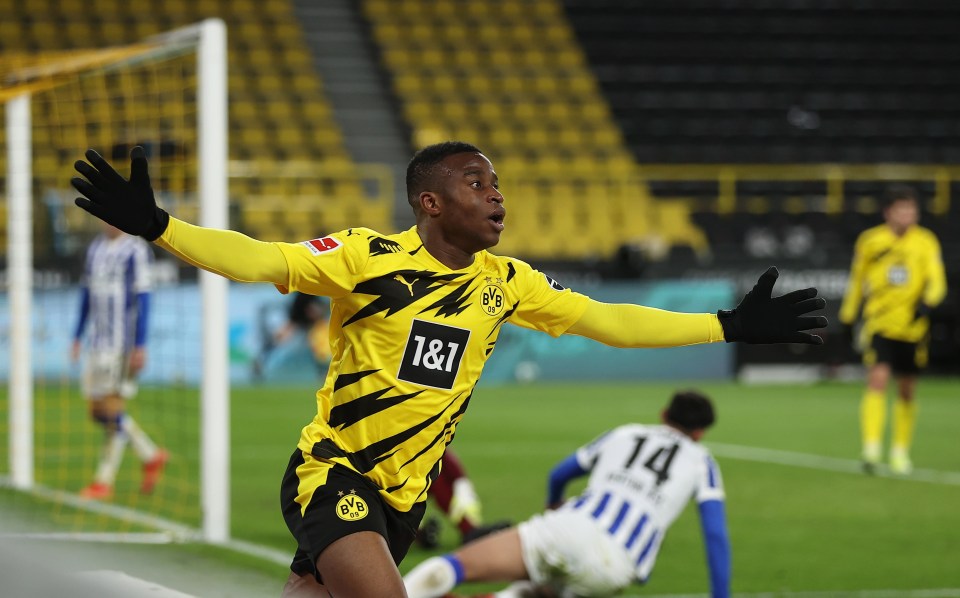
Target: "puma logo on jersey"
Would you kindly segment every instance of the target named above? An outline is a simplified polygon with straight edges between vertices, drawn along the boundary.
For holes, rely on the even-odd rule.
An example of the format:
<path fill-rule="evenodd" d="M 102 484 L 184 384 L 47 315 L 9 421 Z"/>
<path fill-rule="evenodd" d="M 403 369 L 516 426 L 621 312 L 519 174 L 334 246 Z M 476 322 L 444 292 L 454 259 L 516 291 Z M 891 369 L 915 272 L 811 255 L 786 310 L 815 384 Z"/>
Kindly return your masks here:
<path fill-rule="evenodd" d="M 398 274 L 394 276 L 395 280 L 406 286 L 410 293 L 410 296 L 413 297 L 414 296 L 413 285 L 416 281 L 412 282 L 407 282 L 403 276 Z"/>
<path fill-rule="evenodd" d="M 393 253 L 399 253 L 403 251 L 403 247 L 398 242 L 380 237 L 371 237 L 369 243 L 371 257 Z"/>

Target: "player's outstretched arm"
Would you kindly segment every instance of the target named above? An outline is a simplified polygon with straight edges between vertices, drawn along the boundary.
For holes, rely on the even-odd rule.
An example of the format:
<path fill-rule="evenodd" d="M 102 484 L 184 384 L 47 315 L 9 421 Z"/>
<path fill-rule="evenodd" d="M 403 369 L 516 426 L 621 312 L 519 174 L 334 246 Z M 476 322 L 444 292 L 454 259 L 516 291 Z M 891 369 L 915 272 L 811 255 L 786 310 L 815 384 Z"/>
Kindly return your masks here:
<path fill-rule="evenodd" d="M 628 304 L 608 304 L 591 300 L 581 317 L 566 333 L 587 337 L 612 346 L 630 348 L 670 347 L 722 341 L 754 343 L 793 343 L 822 344 L 822 337 L 802 331 L 826 327 L 826 317 L 804 315 L 825 307 L 825 300 L 817 296 L 817 289 L 811 288 L 795 291 L 776 298 L 771 298 L 772 288 L 778 276 L 777 268 L 770 268 L 763 274 L 755 287 L 745 296 L 734 310 L 720 310 L 717 314 L 699 313 L 681 313 Z"/>
<path fill-rule="evenodd" d="M 97 217 L 129 234 L 141 236 L 193 265 L 234 280 L 245 282 L 269 282 L 281 285 L 287 285 L 288 271 L 286 260 L 276 244 L 262 242 L 233 231 L 202 228 L 175 219 L 157 205 L 148 172 L 147 160 L 142 147 L 136 146 L 131 152 L 131 174 L 129 180 L 123 178 L 102 156 L 92 149 L 84 153 L 88 162 L 80 160 L 75 163 L 75 169 L 86 178 L 73 177 L 70 182 L 83 196 L 75 199 L 76 205 Z"/>

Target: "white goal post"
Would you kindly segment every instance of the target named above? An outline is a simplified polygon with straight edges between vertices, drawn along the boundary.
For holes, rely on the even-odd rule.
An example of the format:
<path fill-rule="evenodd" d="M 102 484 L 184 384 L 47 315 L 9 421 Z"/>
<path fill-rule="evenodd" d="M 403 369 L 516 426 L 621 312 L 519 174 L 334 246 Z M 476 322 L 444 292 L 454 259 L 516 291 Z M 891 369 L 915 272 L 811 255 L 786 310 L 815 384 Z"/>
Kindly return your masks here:
<path fill-rule="evenodd" d="M 33 299 L 33 252 L 31 102 L 30 86 L 24 85 L 24 92 L 6 100 L 8 244 L 8 286 L 11 328 L 10 335 L 9 425 L 10 485 L 23 492 L 36 490 L 34 475 L 33 398 L 31 306 Z M 200 276 L 202 319 L 201 431 L 201 537 L 207 542 L 224 543 L 230 539 L 229 404 L 227 279 L 204 272 Z M 183 47 L 195 48 L 197 59 L 198 196 L 200 200 L 199 224 L 206 227 L 228 228 L 227 65 L 226 26 L 221 19 L 209 19 L 200 23 L 157 36 L 145 41 L 164 49 Z M 54 63 L 46 66 L 44 74 L 56 74 Z"/>

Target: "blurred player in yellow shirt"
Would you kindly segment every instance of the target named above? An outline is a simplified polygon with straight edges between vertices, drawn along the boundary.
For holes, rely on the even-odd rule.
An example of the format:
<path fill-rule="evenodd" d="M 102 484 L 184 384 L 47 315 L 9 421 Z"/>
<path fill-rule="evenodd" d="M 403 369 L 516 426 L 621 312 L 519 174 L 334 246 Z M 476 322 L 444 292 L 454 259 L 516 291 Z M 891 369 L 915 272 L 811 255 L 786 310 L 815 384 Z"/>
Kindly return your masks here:
<path fill-rule="evenodd" d="M 895 185 L 886 190 L 883 212 L 885 223 L 866 230 L 857 238 L 849 281 L 839 317 L 849 334 L 858 317 L 862 318 L 861 343 L 864 363 L 868 370 L 866 388 L 861 405 L 862 455 L 865 472 L 872 473 L 880 460 L 886 415 L 886 391 L 891 372 L 898 379 L 898 396 L 894 406 L 890 466 L 893 473 L 908 474 L 912 469 L 909 452 L 915 426 L 917 407 L 915 395 L 918 374 L 926 365 L 930 310 L 942 301 L 946 292 L 946 280 L 939 241 L 931 231 L 918 225 L 919 206 L 916 191 L 909 186 Z"/>

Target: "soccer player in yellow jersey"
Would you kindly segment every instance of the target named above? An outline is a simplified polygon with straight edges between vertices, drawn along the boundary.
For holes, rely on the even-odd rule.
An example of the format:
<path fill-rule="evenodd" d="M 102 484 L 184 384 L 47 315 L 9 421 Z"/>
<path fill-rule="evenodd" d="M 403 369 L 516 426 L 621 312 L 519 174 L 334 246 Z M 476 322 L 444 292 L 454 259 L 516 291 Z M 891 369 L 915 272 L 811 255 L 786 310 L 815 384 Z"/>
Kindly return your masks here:
<path fill-rule="evenodd" d="M 413 541 L 430 485 L 439 473 L 441 458 L 465 412 L 485 362 L 495 347 L 501 326 L 507 322 L 553 335 L 575 334 L 620 347 L 667 347 L 719 341 L 823 343 L 820 337 L 803 331 L 825 327 L 826 317 L 806 315 L 825 306 L 812 287 L 771 298 L 777 271 L 771 267 L 734 309 L 701 314 L 676 313 L 629 304 L 603 304 L 566 288 L 521 261 L 488 253 L 503 233 L 506 210 L 493 165 L 475 146 L 460 142 L 446 142 L 421 149 L 407 168 L 407 193 L 417 224 L 400 234 L 387 235 L 365 228 L 352 228 L 300 243 L 264 243 L 234 232 L 196 227 L 171 217 L 156 205 L 142 148 L 132 150 L 130 180 L 125 179 L 92 149 L 74 166 L 85 178 L 70 181 L 83 195 L 76 205 L 124 230 L 144 237 L 194 265 L 238 281 L 274 283 L 281 292 L 297 291 L 331 297 L 330 337 L 333 355 L 326 381 L 316 395 L 318 414 L 303 430 L 281 484 L 281 505 L 285 519 L 298 544 L 283 596 L 398 597 L 406 595 L 397 566 Z"/>
<path fill-rule="evenodd" d="M 890 462 L 891 472 L 907 475 L 913 469 L 909 453 L 915 426 L 917 407 L 915 396 L 918 373 L 926 365 L 930 310 L 942 301 L 946 292 L 946 281 L 939 242 L 931 231 L 918 225 L 918 202 L 916 193 L 910 186 L 895 185 L 886 190 L 883 211 L 885 223 L 864 231 L 856 242 L 849 281 L 838 318 L 849 333 L 858 318 L 862 317 L 863 360 L 867 370 L 866 388 L 861 404 L 862 459 L 865 471 L 872 474 L 880 460 L 887 405 L 886 392 L 891 372 L 898 380 L 898 397 L 894 404 Z"/>

